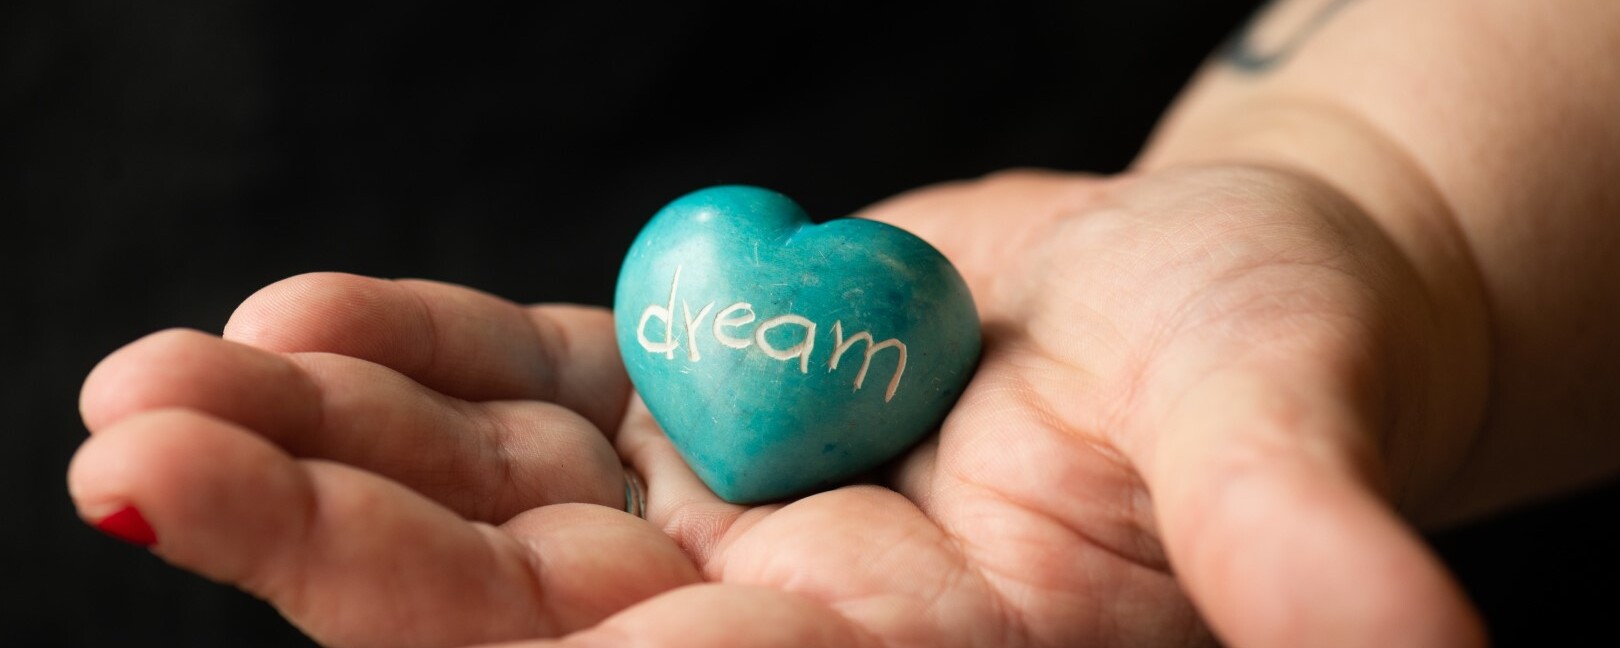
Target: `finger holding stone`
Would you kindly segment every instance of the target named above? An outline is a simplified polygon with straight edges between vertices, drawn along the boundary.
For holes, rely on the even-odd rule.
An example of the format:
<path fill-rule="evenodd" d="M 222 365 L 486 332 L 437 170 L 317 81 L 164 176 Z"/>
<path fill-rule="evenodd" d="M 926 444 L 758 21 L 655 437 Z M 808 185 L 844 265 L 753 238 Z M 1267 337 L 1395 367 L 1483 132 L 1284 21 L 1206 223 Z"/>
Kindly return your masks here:
<path fill-rule="evenodd" d="M 641 400 L 636 397 L 631 404 L 616 442 L 620 453 L 634 470 L 639 472 L 645 485 L 645 511 L 647 520 L 665 531 L 699 566 L 706 564 L 735 522 L 751 508 L 725 502 L 704 484 L 680 455 Z M 777 507 L 756 507 L 752 510 L 769 510 Z"/>
<path fill-rule="evenodd" d="M 384 280 L 337 273 L 315 273 L 290 278 L 266 287 L 246 300 L 233 315 L 223 334 L 228 339 L 279 352 L 329 352 L 360 358 L 389 367 L 441 393 L 471 401 L 527 399 L 554 402 L 576 410 L 603 430 L 611 432 L 622 413 L 630 387 L 619 362 L 610 313 L 603 309 L 558 305 L 525 308 L 482 292 L 458 286 L 419 280 Z"/>
<path fill-rule="evenodd" d="M 522 516 L 502 529 L 465 521 L 451 511 L 389 481 L 351 467 L 325 462 L 296 460 L 258 436 L 224 421 L 185 410 L 160 410 L 129 417 L 87 441 L 70 466 L 69 485 L 82 516 L 103 523 L 109 516 L 140 517 L 150 530 L 144 540 L 164 560 L 262 596 L 323 644 L 342 646 L 456 645 L 474 642 L 552 636 L 587 627 L 637 601 L 697 580 L 697 575 L 673 544 L 644 522 L 602 507 L 565 505 Z"/>

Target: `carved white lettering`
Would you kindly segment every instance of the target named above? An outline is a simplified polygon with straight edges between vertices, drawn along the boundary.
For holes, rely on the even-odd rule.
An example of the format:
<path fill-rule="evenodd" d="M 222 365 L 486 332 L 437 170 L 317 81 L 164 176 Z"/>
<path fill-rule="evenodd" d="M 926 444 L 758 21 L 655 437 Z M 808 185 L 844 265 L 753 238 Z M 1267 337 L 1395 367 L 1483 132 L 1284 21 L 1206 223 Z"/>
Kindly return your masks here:
<path fill-rule="evenodd" d="M 715 313 L 709 329 L 718 345 L 740 350 L 756 344 L 767 357 L 782 361 L 798 360 L 801 373 L 807 373 L 815 349 L 817 324 L 809 318 L 791 312 L 764 320 L 750 333 L 741 329 L 757 320 L 752 303 L 737 301 Z M 677 299 L 681 269 L 678 265 L 672 278 L 668 300 L 665 304 L 651 304 L 644 309 L 637 324 L 637 340 L 647 352 L 664 354 L 667 359 L 673 359 L 682 342 L 674 336 L 675 303 L 681 303 L 688 360 L 695 363 L 702 360 L 697 333 L 718 302 L 710 300 L 693 315 L 689 302 Z M 861 365 L 853 380 L 853 391 L 861 390 L 875 354 L 892 347 L 896 352 L 896 366 L 885 391 L 884 402 L 893 400 L 906 369 L 908 354 L 906 344 L 894 338 L 877 341 L 870 331 L 860 331 L 845 339 L 842 320 L 835 320 L 832 328 L 833 349 L 828 361 L 828 373 L 836 371 L 843 357 L 858 341 L 866 343 Z M 795 344 L 782 349 L 772 345 L 767 336 L 771 330 L 790 325 L 801 327 L 803 337 Z M 663 339 L 657 342 L 647 336 L 648 321 L 656 318 L 663 321 Z"/>
<path fill-rule="evenodd" d="M 835 320 L 833 331 L 835 339 L 835 347 L 829 363 L 829 372 L 835 371 L 841 358 L 856 342 L 865 341 L 867 345 L 861 366 L 855 378 L 853 386 L 855 391 L 860 390 L 869 369 L 873 355 L 880 350 L 887 348 L 895 348 L 899 354 L 896 369 L 888 384 L 885 395 L 885 402 L 892 400 L 905 369 L 907 358 L 907 349 L 904 343 L 892 338 L 876 343 L 872 335 L 866 331 L 857 333 L 846 340 L 843 336 L 841 321 Z"/>
<path fill-rule="evenodd" d="M 773 358 L 784 361 L 799 358 L 801 366 L 801 373 L 808 373 L 809 358 L 813 350 L 816 324 L 808 319 L 798 315 L 790 314 L 776 317 L 765 321 L 756 329 L 754 340 L 761 350 Z M 767 342 L 766 333 L 773 328 L 788 324 L 797 324 L 805 329 L 804 339 L 800 343 L 786 349 L 776 349 Z"/>
<path fill-rule="evenodd" d="M 664 353 L 668 359 L 673 359 L 678 343 L 673 337 L 673 310 L 681 269 L 678 265 L 672 281 L 668 306 L 650 305 L 643 311 L 637 326 L 637 340 L 648 351 L 654 353 Z M 646 336 L 645 328 L 648 320 L 655 317 L 663 320 L 665 324 L 664 331 L 664 341 L 655 343 Z"/>
<path fill-rule="evenodd" d="M 688 304 L 684 300 L 682 301 L 688 347 L 688 355 L 690 360 L 694 362 L 700 360 L 700 356 L 695 330 L 697 326 L 707 315 L 714 305 L 714 302 L 710 302 L 701 308 L 695 319 L 692 315 Z"/>
<path fill-rule="evenodd" d="M 747 348 L 751 342 L 750 337 L 736 337 L 724 332 L 723 328 L 734 328 L 751 323 L 757 319 L 750 303 L 739 302 L 727 307 L 716 315 L 713 325 L 713 335 L 719 343 L 728 347 L 739 349 Z M 745 313 L 734 317 L 730 314 L 739 311 Z"/>

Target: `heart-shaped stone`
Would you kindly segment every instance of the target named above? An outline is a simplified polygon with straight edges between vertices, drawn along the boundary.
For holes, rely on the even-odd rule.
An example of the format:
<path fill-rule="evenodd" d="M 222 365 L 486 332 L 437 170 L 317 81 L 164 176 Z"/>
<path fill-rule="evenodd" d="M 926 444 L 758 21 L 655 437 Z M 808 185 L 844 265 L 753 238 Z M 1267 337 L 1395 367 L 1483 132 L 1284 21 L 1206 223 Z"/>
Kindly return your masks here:
<path fill-rule="evenodd" d="M 734 503 L 767 501 L 837 485 L 898 455 L 938 426 L 971 377 L 981 349 L 980 325 L 971 296 L 958 272 L 937 250 L 905 230 L 872 221 L 847 218 L 814 225 L 796 204 L 780 194 L 754 187 L 726 186 L 693 192 L 664 207 L 639 234 L 621 269 L 615 301 L 617 339 L 628 373 L 647 406 L 686 461 L 716 494 Z"/>

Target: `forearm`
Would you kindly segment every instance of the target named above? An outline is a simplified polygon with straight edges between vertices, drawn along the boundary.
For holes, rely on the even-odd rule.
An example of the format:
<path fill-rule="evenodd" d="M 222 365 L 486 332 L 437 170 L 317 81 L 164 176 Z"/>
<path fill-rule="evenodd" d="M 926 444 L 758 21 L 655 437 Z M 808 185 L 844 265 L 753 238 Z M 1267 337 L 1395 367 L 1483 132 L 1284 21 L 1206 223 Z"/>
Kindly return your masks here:
<path fill-rule="evenodd" d="M 1238 161 L 1283 167 L 1322 180 L 1361 205 L 1410 259 L 1446 321 L 1434 323 L 1433 358 L 1424 405 L 1408 408 L 1400 431 L 1409 447 L 1392 458 L 1394 471 L 1424 475 L 1412 488 L 1423 492 L 1415 506 L 1431 521 L 1454 519 L 1599 479 L 1620 466 L 1620 262 L 1620 4 L 1602 0 L 1550 3 L 1454 0 L 1305 0 L 1278 4 L 1212 63 L 1166 120 L 1137 167 L 1146 170 L 1195 162 Z M 1470 435 L 1460 452 L 1426 451 L 1422 437 L 1447 426 L 1467 428 Z"/>

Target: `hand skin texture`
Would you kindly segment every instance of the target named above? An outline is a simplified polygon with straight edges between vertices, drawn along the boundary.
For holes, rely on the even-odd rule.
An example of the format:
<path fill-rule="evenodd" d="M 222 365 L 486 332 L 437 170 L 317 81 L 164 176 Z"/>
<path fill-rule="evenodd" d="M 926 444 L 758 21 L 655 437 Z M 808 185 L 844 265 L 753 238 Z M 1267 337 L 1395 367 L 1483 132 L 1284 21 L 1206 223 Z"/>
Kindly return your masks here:
<path fill-rule="evenodd" d="M 1465 518 L 1614 472 L 1616 439 L 1594 431 L 1616 406 L 1597 404 L 1617 383 L 1616 340 L 1571 345 L 1569 332 L 1617 324 L 1615 293 L 1620 137 L 1605 125 L 1620 94 L 1548 89 L 1537 104 L 1488 115 L 1435 107 L 1496 100 L 1504 85 L 1548 76 L 1498 59 L 1501 42 L 1551 43 L 1552 56 L 1585 57 L 1584 88 L 1616 81 L 1613 34 L 1620 6 L 1595 2 L 1554 12 L 1522 2 L 1372 1 L 1348 4 L 1278 71 L 1261 76 L 1211 65 L 1132 171 L 1112 178 L 1018 171 L 906 193 L 861 214 L 903 226 L 933 243 L 962 270 L 980 307 L 986 335 L 980 370 L 938 433 L 874 481 L 779 504 L 746 508 L 719 501 L 692 475 L 630 391 L 605 310 L 556 305 L 523 308 L 462 287 L 328 274 L 292 277 L 247 299 L 220 338 L 192 331 L 159 332 L 113 353 L 86 378 L 81 407 L 92 434 L 70 466 L 69 485 L 82 516 L 93 523 L 132 505 L 152 524 L 164 560 L 261 596 L 317 640 L 335 646 L 443 646 L 485 643 L 668 646 L 1189 646 L 1471 646 L 1485 643 L 1479 618 L 1412 528 Z M 623 513 L 623 461 L 646 479 L 647 521 Z M 1493 74 L 1439 84 L 1433 69 L 1494 63 Z M 1537 248 L 1525 251 L 1518 211 L 1538 204 Z M 1556 153 L 1580 162 L 1553 174 L 1541 164 Z M 1407 65 L 1356 76 L 1386 55 Z M 1300 2 L 1281 5 L 1271 21 L 1311 8 Z M 1588 368 L 1578 384 L 1554 371 Z"/>

